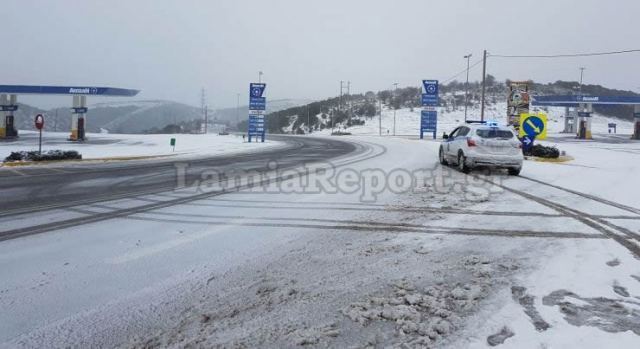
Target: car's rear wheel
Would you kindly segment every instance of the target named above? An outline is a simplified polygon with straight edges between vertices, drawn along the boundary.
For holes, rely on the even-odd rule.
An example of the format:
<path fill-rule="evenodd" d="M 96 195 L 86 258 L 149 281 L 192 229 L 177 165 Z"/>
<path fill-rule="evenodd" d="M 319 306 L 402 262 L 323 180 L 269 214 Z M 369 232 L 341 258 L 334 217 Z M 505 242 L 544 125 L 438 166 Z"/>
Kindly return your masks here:
<path fill-rule="evenodd" d="M 442 145 L 439 150 L 439 161 L 441 165 L 448 165 L 448 162 L 445 157 L 444 151 Z"/>
<path fill-rule="evenodd" d="M 457 163 L 459 171 L 463 172 L 464 173 L 468 173 L 470 172 L 470 168 L 466 163 L 466 158 L 462 152 L 461 151 L 458 155 L 458 163 Z"/>
<path fill-rule="evenodd" d="M 508 168 L 508 174 L 512 176 L 517 176 L 519 175 L 521 171 L 521 167 L 517 167 L 519 168 Z"/>

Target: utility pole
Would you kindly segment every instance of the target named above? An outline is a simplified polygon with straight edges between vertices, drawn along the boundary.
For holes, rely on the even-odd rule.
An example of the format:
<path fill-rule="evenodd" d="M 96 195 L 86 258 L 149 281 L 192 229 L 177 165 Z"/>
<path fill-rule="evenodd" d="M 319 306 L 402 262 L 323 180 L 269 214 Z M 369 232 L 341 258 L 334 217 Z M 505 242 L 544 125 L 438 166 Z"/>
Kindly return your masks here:
<path fill-rule="evenodd" d="M 346 125 L 350 126 L 351 124 L 352 106 L 352 104 L 350 100 L 350 81 L 347 81 L 347 95 L 349 99 L 347 100 L 348 106 L 348 124 Z"/>
<path fill-rule="evenodd" d="M 237 98 L 236 115 L 236 126 L 237 128 L 240 121 L 239 120 L 240 99 L 240 93 L 237 93 Z"/>
<path fill-rule="evenodd" d="M 582 96 L 582 90 L 583 82 L 584 70 L 587 68 L 583 67 L 581 67 L 579 68 L 581 72 L 580 75 L 579 95 L 580 96 Z"/>
<path fill-rule="evenodd" d="M 382 134 L 381 122 L 382 112 L 382 100 L 379 100 L 380 111 L 379 114 L 379 136 L 383 135 Z"/>
<path fill-rule="evenodd" d="M 334 132 L 334 119 L 335 109 L 328 111 L 330 112 L 331 122 L 331 130 L 332 130 L 331 132 L 332 136 Z"/>
<path fill-rule="evenodd" d="M 393 105 L 394 109 L 393 124 L 393 136 L 397 135 L 396 134 L 396 112 L 397 108 L 396 107 L 395 102 L 397 102 L 397 89 L 398 83 L 394 83 L 393 85 L 395 86 L 394 89 L 394 101 Z"/>
<path fill-rule="evenodd" d="M 464 117 L 465 123 L 467 119 L 468 99 L 468 93 L 469 79 L 470 59 L 472 56 L 471 52 L 470 54 L 464 56 L 467 60 L 466 82 L 465 87 L 465 102 Z"/>
<path fill-rule="evenodd" d="M 307 106 L 307 121 L 308 133 L 311 133 L 310 116 L 310 109 L 308 103 Z"/>
<path fill-rule="evenodd" d="M 340 112 L 342 105 L 342 101 L 343 85 L 344 81 L 341 80 L 340 82 L 340 86 L 339 103 L 338 109 Z"/>
<path fill-rule="evenodd" d="M 205 106 L 205 121 L 204 130 L 204 134 L 207 134 L 208 132 L 208 106 Z"/>
<path fill-rule="evenodd" d="M 481 121 L 484 121 L 485 103 L 486 80 L 486 70 L 487 52 L 485 49 L 483 52 L 483 68 L 482 89 L 482 94 L 481 99 L 482 97 L 481 104 Z"/>
<path fill-rule="evenodd" d="M 206 91 L 203 87 L 201 90 L 201 113 L 204 120 L 205 120 L 204 133 L 206 133 L 207 127 L 207 122 L 206 101 Z"/>

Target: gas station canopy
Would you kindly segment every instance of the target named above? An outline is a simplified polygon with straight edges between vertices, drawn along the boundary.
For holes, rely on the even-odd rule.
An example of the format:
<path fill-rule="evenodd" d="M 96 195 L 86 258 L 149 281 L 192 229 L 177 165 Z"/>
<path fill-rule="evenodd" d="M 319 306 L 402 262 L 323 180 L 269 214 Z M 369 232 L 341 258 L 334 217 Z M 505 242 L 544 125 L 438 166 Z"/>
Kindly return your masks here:
<path fill-rule="evenodd" d="M 532 105 L 537 106 L 555 106 L 576 107 L 580 104 L 607 105 L 640 105 L 640 96 L 587 96 L 570 95 L 566 96 L 532 96 Z"/>
<path fill-rule="evenodd" d="M 141 91 L 137 90 L 120 88 L 106 87 L 69 86 L 48 86 L 26 85 L 0 85 L 0 93 L 5 94 L 32 94 L 55 95 L 85 95 L 106 96 L 115 97 L 113 96 L 131 97 L 136 95 Z"/>
<path fill-rule="evenodd" d="M 69 140 L 76 141 L 85 139 L 87 104 L 87 96 L 102 97 L 132 97 L 137 95 L 141 91 L 137 90 L 108 87 L 82 86 L 49 86 L 27 85 L 0 85 L 0 140 L 10 138 L 14 138 L 18 137 L 18 131 L 15 125 L 14 112 L 18 110 L 18 95 L 30 94 L 49 95 L 66 95 L 72 97 L 72 112 L 71 133 Z"/>
<path fill-rule="evenodd" d="M 578 138 L 587 139 L 591 139 L 591 114 L 593 110 L 593 105 L 630 105 L 634 106 L 634 111 L 633 115 L 634 121 L 634 132 L 632 139 L 640 140 L 640 96 L 593 96 L 577 95 L 555 96 L 532 96 L 531 105 L 536 106 L 557 106 L 566 108 L 565 127 L 565 132 L 570 133 L 577 132 Z M 578 123 L 574 122 L 575 116 L 570 115 L 569 108 L 576 108 Z"/>

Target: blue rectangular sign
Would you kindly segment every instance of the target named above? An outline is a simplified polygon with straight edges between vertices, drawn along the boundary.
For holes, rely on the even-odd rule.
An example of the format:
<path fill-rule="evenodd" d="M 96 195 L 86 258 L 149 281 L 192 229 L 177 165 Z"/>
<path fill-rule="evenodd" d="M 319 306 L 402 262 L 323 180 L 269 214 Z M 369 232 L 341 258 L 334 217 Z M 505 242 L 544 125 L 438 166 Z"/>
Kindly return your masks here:
<path fill-rule="evenodd" d="M 422 94 L 422 106 L 437 106 L 438 104 L 438 98 L 436 95 L 435 97 L 427 94 Z"/>
<path fill-rule="evenodd" d="M 591 113 L 589 112 L 578 112 L 578 116 L 581 117 L 591 117 Z"/>
<path fill-rule="evenodd" d="M 79 114 L 83 114 L 88 112 L 88 108 L 84 107 L 77 107 L 75 108 L 71 108 L 73 114 L 74 113 Z"/>
<path fill-rule="evenodd" d="M 17 111 L 18 109 L 18 105 L 2 105 L 1 107 L 0 105 L 0 110 L 5 111 Z"/>
<path fill-rule="evenodd" d="M 266 83 L 250 83 L 249 94 L 249 111 L 266 111 L 266 99 L 264 96 L 264 92 L 266 88 Z M 260 137 L 262 142 L 265 142 L 266 126 L 266 121 L 264 113 L 253 113 L 249 115 L 248 130 L 248 141 L 251 142 L 253 137 Z"/>
<path fill-rule="evenodd" d="M 260 138 L 262 142 L 264 142 L 266 131 L 266 120 L 264 115 L 259 115 L 251 114 L 249 115 L 248 130 L 248 136 L 250 143 L 253 137 Z"/>
<path fill-rule="evenodd" d="M 266 98 L 264 97 L 252 97 L 250 98 L 249 109 L 252 110 L 266 110 Z"/>
<path fill-rule="evenodd" d="M 420 137 L 422 140 L 425 132 L 433 133 L 433 138 L 436 139 L 437 121 L 437 112 L 429 110 L 422 110 L 421 113 Z"/>

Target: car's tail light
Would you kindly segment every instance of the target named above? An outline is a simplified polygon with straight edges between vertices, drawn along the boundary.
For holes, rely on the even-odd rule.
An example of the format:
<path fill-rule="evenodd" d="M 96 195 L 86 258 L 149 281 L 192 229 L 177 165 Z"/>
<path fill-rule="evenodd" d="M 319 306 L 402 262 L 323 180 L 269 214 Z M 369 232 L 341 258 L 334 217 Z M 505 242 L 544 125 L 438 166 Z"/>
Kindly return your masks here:
<path fill-rule="evenodd" d="M 467 143 L 468 147 L 473 147 L 477 145 L 475 141 L 473 139 L 469 138 L 467 138 Z"/>

